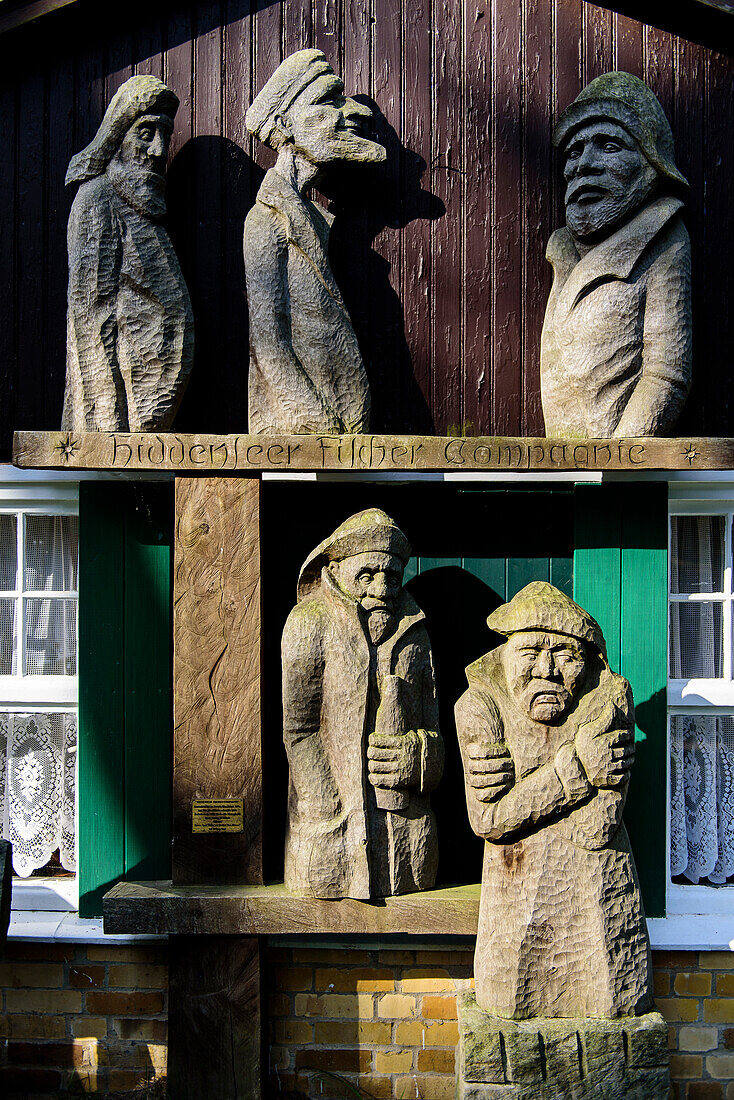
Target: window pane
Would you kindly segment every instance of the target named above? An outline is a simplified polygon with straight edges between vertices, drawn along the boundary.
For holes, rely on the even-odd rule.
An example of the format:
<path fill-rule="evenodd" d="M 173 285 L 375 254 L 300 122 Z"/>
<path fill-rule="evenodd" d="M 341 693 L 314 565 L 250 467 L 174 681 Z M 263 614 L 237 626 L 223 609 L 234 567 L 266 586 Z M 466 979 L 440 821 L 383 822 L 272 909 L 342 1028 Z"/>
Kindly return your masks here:
<path fill-rule="evenodd" d="M 24 588 L 31 591 L 75 591 L 77 586 L 78 532 L 78 518 L 72 516 L 26 515 L 25 563 Z"/>
<path fill-rule="evenodd" d="M 0 599 L 0 675 L 12 675 L 16 673 L 15 650 L 15 621 L 14 621 L 16 601 L 12 599 Z"/>
<path fill-rule="evenodd" d="M 16 515 L 0 515 L 0 591 L 15 590 L 16 586 L 17 556 Z"/>
<path fill-rule="evenodd" d="M 691 883 L 724 884 L 734 876 L 734 721 L 731 716 L 697 715 L 677 715 L 671 717 L 671 816 L 670 825 L 671 847 L 671 874 L 680 884 Z"/>
<path fill-rule="evenodd" d="M 674 516 L 671 520 L 671 592 L 684 594 L 722 592 L 724 583 L 724 539 L 725 529 L 723 516 Z"/>
<path fill-rule="evenodd" d="M 25 675 L 76 675 L 76 619 L 77 605 L 75 600 L 43 599 L 30 598 L 25 600 Z"/>
<path fill-rule="evenodd" d="M 673 679 L 690 678 L 714 678 L 723 676 L 723 613 L 721 603 L 670 603 L 670 674 Z"/>

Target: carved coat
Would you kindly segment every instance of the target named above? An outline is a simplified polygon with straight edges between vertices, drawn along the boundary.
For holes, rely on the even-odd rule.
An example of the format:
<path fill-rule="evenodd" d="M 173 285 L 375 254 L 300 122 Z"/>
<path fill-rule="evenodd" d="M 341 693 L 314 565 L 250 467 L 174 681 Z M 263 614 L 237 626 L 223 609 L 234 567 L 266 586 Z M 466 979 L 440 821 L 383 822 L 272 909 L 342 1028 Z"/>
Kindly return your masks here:
<path fill-rule="evenodd" d="M 607 437 L 669 434 L 690 391 L 691 337 L 690 240 L 680 214 L 681 200 L 662 196 L 645 207 L 625 225 L 580 258 L 568 229 L 562 227 L 551 236 L 546 253 L 555 277 L 546 310 L 541 342 L 541 396 L 547 436 Z"/>
<path fill-rule="evenodd" d="M 327 258 L 331 217 L 322 208 L 303 198 L 276 169 L 268 170 L 262 183 L 255 204 L 245 218 L 244 251 L 250 326 L 249 427 L 250 433 L 361 433 L 369 428 L 370 398 L 367 378 L 354 330 Z"/>
<path fill-rule="evenodd" d="M 624 728 L 634 719 L 629 684 L 601 661 L 593 684 L 563 723 L 551 727 L 534 721 L 519 710 L 507 690 L 497 649 L 467 668 L 469 688 L 456 705 L 457 730 L 465 766 L 468 745 L 475 739 L 505 744 L 515 764 L 515 785 L 491 804 L 480 801 L 468 780 L 464 786 L 472 830 L 486 840 L 475 964 L 477 1002 L 485 1010 L 507 1018 L 554 1017 L 608 1017 L 641 1014 L 652 1006 L 649 943 L 634 862 L 622 818 L 627 783 L 619 790 L 592 788 L 572 747 L 575 732 L 591 721 L 602 731 Z"/>
<path fill-rule="evenodd" d="M 284 738 L 290 769 L 285 881 L 288 888 L 326 898 L 347 897 L 363 899 L 432 888 L 438 859 L 435 820 L 427 796 L 439 780 L 443 765 L 443 743 L 438 730 L 438 715 L 432 658 L 423 613 L 404 589 L 397 607 L 399 621 L 396 631 L 378 647 L 380 664 L 405 681 L 401 695 L 407 729 L 419 731 L 421 746 L 420 784 L 411 789 L 407 809 L 393 812 L 378 809 L 367 771 L 367 737 L 373 730 L 378 697 L 375 672 L 378 651 L 368 640 L 355 603 L 343 594 L 326 569 L 315 594 L 299 601 L 286 622 L 282 642 Z"/>
<path fill-rule="evenodd" d="M 67 370 L 62 429 L 73 431 L 114 430 L 140 432 L 170 429 L 193 363 L 194 328 L 190 297 L 168 233 L 163 224 L 133 208 L 105 173 L 81 184 L 73 203 L 68 226 L 69 275 L 67 326 Z"/>

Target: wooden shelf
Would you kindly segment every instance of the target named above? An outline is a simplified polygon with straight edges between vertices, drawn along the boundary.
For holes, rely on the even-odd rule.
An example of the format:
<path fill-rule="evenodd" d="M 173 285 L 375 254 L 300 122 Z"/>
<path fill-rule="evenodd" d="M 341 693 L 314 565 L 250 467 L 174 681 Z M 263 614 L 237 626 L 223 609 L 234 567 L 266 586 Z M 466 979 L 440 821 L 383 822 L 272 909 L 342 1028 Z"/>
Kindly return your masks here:
<path fill-rule="evenodd" d="M 436 890 L 367 902 L 353 899 L 326 900 L 293 895 L 281 884 L 265 886 L 197 886 L 175 887 L 169 882 L 118 883 L 103 899 L 105 933 L 245 935 L 311 935 L 315 933 L 352 934 L 405 934 L 476 935 L 480 889 L 478 884 Z"/>

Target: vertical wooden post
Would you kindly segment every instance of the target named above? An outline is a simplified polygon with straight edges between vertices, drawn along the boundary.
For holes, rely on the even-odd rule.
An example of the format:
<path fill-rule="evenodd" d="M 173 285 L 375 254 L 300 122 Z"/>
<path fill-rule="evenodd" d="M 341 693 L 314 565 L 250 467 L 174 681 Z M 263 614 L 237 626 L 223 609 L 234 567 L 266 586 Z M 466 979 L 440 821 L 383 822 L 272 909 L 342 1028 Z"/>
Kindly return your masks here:
<path fill-rule="evenodd" d="M 174 884 L 262 883 L 261 598 L 260 573 L 260 480 L 255 478 L 188 477 L 177 479 L 174 578 L 174 675 L 173 878 Z M 203 1096 L 227 1100 L 259 1100 L 261 1093 L 260 945 L 256 937 L 208 936 L 172 936 L 170 964 L 169 1092 L 179 1100 L 199 1100 Z M 193 801 L 200 799 L 244 800 L 243 832 L 192 832 Z"/>

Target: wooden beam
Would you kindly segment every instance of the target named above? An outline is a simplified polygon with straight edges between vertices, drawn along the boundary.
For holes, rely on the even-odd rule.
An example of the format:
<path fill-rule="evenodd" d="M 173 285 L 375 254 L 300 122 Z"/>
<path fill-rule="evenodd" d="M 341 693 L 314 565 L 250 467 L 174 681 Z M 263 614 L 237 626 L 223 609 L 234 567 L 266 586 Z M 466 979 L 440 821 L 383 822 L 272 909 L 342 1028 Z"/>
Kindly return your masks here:
<path fill-rule="evenodd" d="M 36 20 L 52 12 L 77 2 L 77 0 L 28 0 L 19 3 L 12 0 L 4 0 L 0 5 L 0 34 Z"/>
<path fill-rule="evenodd" d="M 261 633 L 260 549 L 260 481 L 253 478 L 177 478 L 174 583 L 174 727 L 172 876 L 176 884 L 235 882 L 252 884 L 262 882 Z M 193 832 L 193 815 L 195 802 L 204 828 L 214 831 Z M 227 816 L 236 823 L 237 810 L 243 815 L 240 831 L 227 832 Z M 223 800 L 213 807 L 202 800 Z"/>
<path fill-rule="evenodd" d="M 252 887 L 175 887 L 168 883 L 128 883 L 116 885 L 104 898 L 104 926 L 107 933 L 126 933 L 203 935 L 311 935 L 319 933 L 384 935 L 391 934 L 476 935 L 480 885 L 462 886 L 392 897 L 372 902 L 349 899 L 329 900 L 293 896 L 282 884 Z"/>
<path fill-rule="evenodd" d="M 179 1100 L 256 1100 L 261 1096 L 262 1044 L 260 947 L 258 938 L 217 936 L 211 937 L 173 936 L 170 945 L 168 1095 Z"/>
<path fill-rule="evenodd" d="M 734 469 L 734 438 L 645 438 L 576 440 L 521 437 L 462 437 L 373 435 L 353 436 L 302 435 L 298 436 L 139 434 L 53 432 L 16 432 L 14 438 L 14 462 L 18 467 L 73 470 L 86 469 L 159 472 L 230 474 L 240 472 L 256 474 L 262 471 L 476 471 L 495 472 L 621 471 Z"/>

